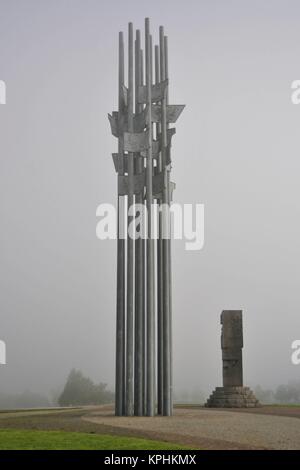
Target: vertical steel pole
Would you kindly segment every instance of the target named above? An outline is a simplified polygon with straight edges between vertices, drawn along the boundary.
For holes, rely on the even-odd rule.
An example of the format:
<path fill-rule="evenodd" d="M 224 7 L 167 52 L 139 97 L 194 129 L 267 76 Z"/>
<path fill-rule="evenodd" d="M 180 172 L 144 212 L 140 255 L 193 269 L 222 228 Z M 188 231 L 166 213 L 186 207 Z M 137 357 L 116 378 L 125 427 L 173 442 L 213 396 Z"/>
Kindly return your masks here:
<path fill-rule="evenodd" d="M 146 366 L 146 346 L 147 348 L 146 339 L 146 270 L 146 241 L 143 237 L 142 242 L 142 277 L 143 299 L 143 303 L 142 326 L 142 336 L 143 350 L 142 352 L 143 356 L 142 360 L 143 368 L 143 414 L 146 415 L 147 413 L 146 398 L 146 385 L 147 381 Z M 142 48 L 140 51 L 140 84 L 143 85 L 144 83 L 144 54 Z M 142 202 L 145 207 L 145 199 L 144 188 L 142 194 Z M 144 159 L 142 159 L 142 170 L 145 171 L 144 163 Z M 145 232 L 145 213 L 143 218 L 144 228 Z"/>
<path fill-rule="evenodd" d="M 170 389 L 171 385 L 170 366 L 170 326 L 169 305 L 170 297 L 170 276 L 169 253 L 169 233 L 167 233 L 167 238 L 163 239 L 163 260 L 164 270 L 163 295 L 164 299 L 163 302 L 164 306 L 163 315 L 163 414 L 167 416 L 171 416 L 171 410 Z M 163 193 L 163 201 L 164 207 L 168 209 L 170 203 L 169 196 L 169 171 L 166 160 L 167 134 L 167 118 L 166 95 L 162 98 L 161 106 L 162 110 L 161 127 L 161 140 L 162 154 L 163 170 L 165 174 L 165 181 Z M 160 71 L 161 81 L 165 80 L 166 76 L 165 71 L 165 58 L 164 35 L 164 30 L 162 26 L 160 28 Z M 169 227 L 169 215 L 167 211 L 165 211 L 164 216 L 165 227 Z"/>
<path fill-rule="evenodd" d="M 143 240 L 141 236 L 135 240 L 135 371 L 134 380 L 135 386 L 134 401 L 134 412 L 136 416 L 143 416 L 143 374 L 144 370 L 143 363 L 143 317 L 144 313 L 143 262 Z M 135 112 L 137 116 L 142 110 L 142 106 L 138 101 L 138 90 L 141 83 L 141 66 L 140 62 L 141 56 L 140 51 L 141 39 L 139 30 L 136 31 L 135 52 Z M 140 154 L 136 154 L 135 161 L 136 159 L 135 174 L 141 174 L 143 170 L 143 162 Z M 135 202 L 141 206 L 143 203 L 143 196 L 142 192 L 135 196 Z"/>
<path fill-rule="evenodd" d="M 157 370 L 158 368 L 157 377 L 157 397 L 158 401 L 157 406 L 157 411 L 160 416 L 163 412 L 163 258 L 162 235 L 162 215 L 160 209 L 158 212 L 158 232 L 159 236 L 157 242 L 157 347 Z M 160 63 L 159 46 L 155 46 L 155 82 L 160 83 Z M 162 164 L 161 153 L 157 160 L 156 171 L 158 175 L 162 170 Z M 160 124 L 156 123 L 156 133 L 157 139 L 160 132 Z M 159 210 L 161 203 L 161 198 L 157 200 Z"/>
<path fill-rule="evenodd" d="M 155 219 L 155 210 L 156 202 L 153 195 L 153 185 L 152 187 L 152 218 L 151 216 L 152 225 L 151 230 L 153 230 L 153 238 L 152 242 L 153 250 L 153 326 L 152 324 L 153 332 L 153 353 L 154 375 L 153 385 L 154 407 L 154 414 L 156 411 L 156 358 L 157 354 L 156 343 L 156 282 L 155 284 L 156 274 L 155 270 L 156 262 L 155 258 L 156 256 L 156 246 L 155 233 L 157 222 Z M 153 38 L 150 33 L 150 60 L 151 68 L 150 66 L 151 74 L 151 86 L 153 83 Z M 152 153 L 152 174 L 154 177 L 155 171 L 155 167 L 153 157 L 153 150 Z M 152 142 L 154 138 L 153 127 L 153 122 L 152 125 Z M 152 118 L 152 103 L 151 105 L 151 120 Z M 151 100 L 152 102 L 152 95 Z"/>
<path fill-rule="evenodd" d="M 121 197 L 118 191 L 118 229 L 117 252 L 117 298 L 116 333 L 116 367 L 115 390 L 115 415 L 122 416 L 125 412 L 125 368 L 125 240 L 120 237 L 119 217 L 121 205 L 120 200 Z M 118 142 L 118 174 L 123 176 L 124 170 L 123 122 L 124 110 L 123 88 L 124 82 L 124 44 L 123 33 L 119 32 L 119 62 L 118 105 L 118 127 L 119 131 Z"/>
<path fill-rule="evenodd" d="M 154 344 L 155 335 L 154 328 L 154 249 L 152 235 L 152 204 L 153 200 L 152 181 L 153 172 L 152 149 L 152 73 L 151 54 L 150 25 L 149 18 L 145 19 L 145 40 L 146 62 L 146 76 L 147 98 L 147 117 L 148 143 L 146 177 L 146 191 L 147 213 L 148 222 L 147 227 L 148 236 L 147 239 L 147 416 L 153 416 L 155 412 L 155 395 L 154 391 L 155 383 L 155 367 Z"/>
<path fill-rule="evenodd" d="M 170 231 L 169 248 L 169 271 L 170 281 L 169 286 L 170 284 L 169 291 L 169 318 L 170 340 L 170 392 L 171 414 L 173 410 L 173 329 L 172 306 L 172 252 L 171 248 L 172 244 L 171 232 Z M 165 59 L 165 78 L 169 79 L 168 53 L 168 37 L 166 36 L 164 37 Z M 168 172 L 169 196 L 169 201 L 171 206 L 172 200 L 172 196 L 170 188 L 170 172 Z M 167 88 L 166 99 L 166 104 L 168 107 L 169 101 L 169 88 Z M 169 128 L 169 124 L 167 122 L 167 129 Z"/>
<path fill-rule="evenodd" d="M 133 381 L 134 369 L 134 336 L 133 332 L 134 310 L 134 274 L 133 270 L 134 264 L 134 241 L 128 232 L 127 251 L 127 356 L 126 379 L 126 415 L 131 417 L 134 413 L 134 385 Z M 128 132 L 133 132 L 133 27 L 132 23 L 129 23 L 128 30 L 128 102 L 127 106 L 128 114 Z M 128 210 L 133 207 L 134 201 L 134 154 L 130 152 L 128 155 Z M 128 217 L 128 226 L 132 219 L 132 217 Z"/>

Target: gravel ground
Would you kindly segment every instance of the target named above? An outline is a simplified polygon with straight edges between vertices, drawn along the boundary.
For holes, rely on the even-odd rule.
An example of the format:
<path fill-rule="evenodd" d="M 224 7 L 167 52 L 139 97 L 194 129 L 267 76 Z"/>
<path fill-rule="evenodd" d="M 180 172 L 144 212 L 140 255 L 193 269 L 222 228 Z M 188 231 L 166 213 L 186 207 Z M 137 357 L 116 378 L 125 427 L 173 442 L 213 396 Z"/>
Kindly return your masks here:
<path fill-rule="evenodd" d="M 239 449 L 300 449 L 300 407 L 270 406 L 264 406 L 256 409 L 232 410 L 208 409 L 200 407 L 183 405 L 175 409 L 175 415 L 170 418 L 161 417 L 149 418 L 118 418 L 113 415 L 113 405 L 94 407 L 83 407 L 76 409 L 46 410 L 25 410 L 5 412 L 0 412 L 0 428 L 11 429 L 57 430 L 139 437 L 182 444 L 194 449 L 232 450 Z"/>
<path fill-rule="evenodd" d="M 232 449 L 300 449 L 300 420 L 296 417 L 282 416 L 259 413 L 228 411 L 212 409 L 175 409 L 175 415 L 169 418 L 156 417 L 152 418 L 144 417 L 115 417 L 109 409 L 94 412 L 81 418 L 96 424 L 111 426 L 115 428 L 125 429 L 129 432 L 138 431 L 141 436 L 150 436 L 173 440 L 201 448 Z"/>

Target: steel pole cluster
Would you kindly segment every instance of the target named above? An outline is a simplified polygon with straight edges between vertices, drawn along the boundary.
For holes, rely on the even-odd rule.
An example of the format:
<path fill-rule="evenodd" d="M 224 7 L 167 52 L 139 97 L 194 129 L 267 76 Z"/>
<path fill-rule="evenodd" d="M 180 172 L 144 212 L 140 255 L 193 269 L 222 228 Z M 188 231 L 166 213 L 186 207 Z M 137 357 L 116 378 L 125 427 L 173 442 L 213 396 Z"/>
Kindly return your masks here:
<path fill-rule="evenodd" d="M 172 414 L 172 333 L 170 213 L 166 210 L 162 211 L 162 207 L 169 207 L 175 185 L 170 181 L 171 161 L 171 140 L 176 131 L 168 125 L 176 122 L 183 109 L 184 105 L 168 105 L 168 42 L 162 26 L 159 31 L 159 44 L 153 48 L 149 19 L 145 19 L 145 48 L 142 50 L 141 33 L 137 29 L 134 40 L 133 24 L 128 25 L 128 79 L 125 85 L 125 57 L 123 32 L 119 32 L 119 63 L 118 110 L 109 116 L 112 133 L 118 140 L 118 153 L 112 155 L 118 178 L 118 206 L 119 218 L 117 256 L 117 310 L 116 333 L 116 402 L 115 411 L 118 416 L 152 416 L 156 413 L 168 416 Z M 140 216 L 140 236 L 130 237 L 127 232 L 135 217 Z M 140 206 L 147 210 L 137 213 L 134 209 Z M 159 236 L 152 236 L 156 227 Z M 125 212 L 125 230 L 122 216 Z"/>

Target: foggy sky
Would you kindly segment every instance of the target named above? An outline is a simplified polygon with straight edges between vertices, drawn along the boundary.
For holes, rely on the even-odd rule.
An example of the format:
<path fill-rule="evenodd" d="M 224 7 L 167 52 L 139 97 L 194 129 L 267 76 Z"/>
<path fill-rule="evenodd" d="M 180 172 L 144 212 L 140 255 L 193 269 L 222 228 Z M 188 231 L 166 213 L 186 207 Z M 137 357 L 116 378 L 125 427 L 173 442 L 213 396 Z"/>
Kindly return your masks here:
<path fill-rule="evenodd" d="M 173 141 L 173 167 L 172 180 L 176 182 L 175 203 L 205 203 L 205 245 L 201 252 L 186 252 L 182 241 L 173 243 L 174 382 L 177 389 L 198 388 L 208 392 L 221 382 L 220 315 L 222 309 L 244 309 L 244 377 L 246 385 L 271 387 L 300 377 L 300 368 L 291 364 L 291 342 L 300 337 L 300 151 L 300 106 L 291 105 L 291 82 L 300 78 L 299 52 L 300 36 L 300 3 L 296 0 L 188 0 L 117 1 L 91 0 L 0 0 L 0 78 L 7 84 L 7 104 L 0 106 L 0 192 L 1 241 L 0 284 L 0 338 L 7 344 L 7 366 L 0 366 L 0 391 L 16 392 L 26 390 L 46 392 L 62 385 L 71 368 L 76 367 L 95 380 L 114 385 L 116 242 L 96 239 L 96 208 L 101 202 L 116 203 L 116 176 L 110 154 L 117 150 L 117 141 L 111 135 L 106 113 L 117 109 L 118 30 L 127 31 L 127 21 L 133 21 L 135 27 L 143 29 L 145 16 L 151 17 L 152 32 L 157 42 L 159 25 L 163 24 L 169 37 L 170 83 L 170 103 L 187 105 L 176 125 L 177 131 Z"/>

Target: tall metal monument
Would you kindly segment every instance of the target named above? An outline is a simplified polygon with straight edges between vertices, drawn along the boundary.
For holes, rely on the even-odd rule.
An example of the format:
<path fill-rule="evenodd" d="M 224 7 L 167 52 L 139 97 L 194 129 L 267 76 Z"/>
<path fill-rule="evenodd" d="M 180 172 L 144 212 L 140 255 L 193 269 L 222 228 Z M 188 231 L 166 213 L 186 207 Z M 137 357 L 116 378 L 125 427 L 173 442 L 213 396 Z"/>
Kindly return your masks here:
<path fill-rule="evenodd" d="M 128 26 L 128 79 L 125 85 L 125 57 L 123 32 L 119 32 L 119 62 L 118 111 L 109 115 L 112 134 L 118 139 L 118 153 L 113 154 L 114 165 L 118 176 L 118 209 L 117 276 L 116 349 L 116 415 L 121 416 L 143 415 L 152 416 L 156 413 L 168 416 L 172 414 L 172 324 L 170 215 L 168 210 L 175 185 L 170 181 L 171 161 L 171 140 L 176 130 L 169 125 L 176 122 L 183 109 L 184 105 L 169 105 L 168 41 L 161 26 L 159 30 L 159 44 L 153 48 L 149 19 L 145 19 L 145 47 L 143 51 L 140 31 L 136 30 L 135 41 L 132 22 Z M 137 220 L 135 235 L 130 235 L 130 228 Z M 124 227 L 122 213 L 126 214 Z"/>

